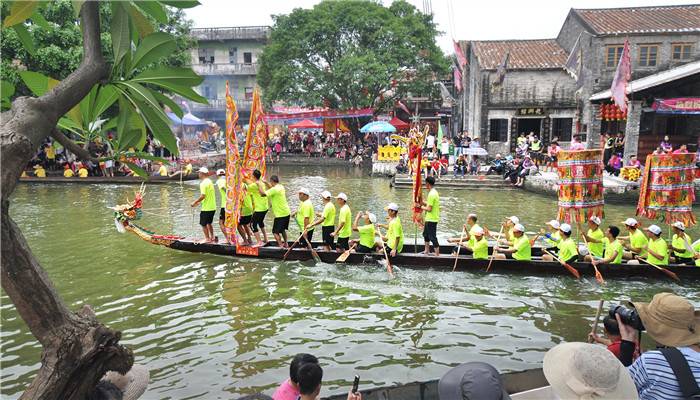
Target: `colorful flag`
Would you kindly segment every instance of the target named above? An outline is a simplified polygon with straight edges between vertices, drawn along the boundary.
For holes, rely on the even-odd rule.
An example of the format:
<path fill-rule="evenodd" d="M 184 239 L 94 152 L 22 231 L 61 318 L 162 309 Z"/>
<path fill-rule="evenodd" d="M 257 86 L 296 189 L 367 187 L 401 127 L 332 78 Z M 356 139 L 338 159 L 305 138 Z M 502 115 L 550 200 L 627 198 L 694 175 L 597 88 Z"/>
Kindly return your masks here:
<path fill-rule="evenodd" d="M 694 199 L 695 161 L 696 153 L 682 153 L 680 154 L 652 155 L 647 156 L 642 181 L 637 209 L 637 215 L 652 219 L 663 218 L 663 222 L 670 224 L 676 221 L 682 221 L 687 226 L 696 223 L 696 219 L 692 212 L 692 206 Z"/>
<path fill-rule="evenodd" d="M 265 171 L 265 153 L 266 125 L 263 116 L 264 113 L 259 95 L 258 86 L 256 85 L 254 91 L 252 107 L 243 160 L 242 171 L 245 177 L 251 176 L 253 171 L 257 169 L 264 175 Z"/>
<path fill-rule="evenodd" d="M 225 228 L 226 234 L 235 237 L 240 216 L 241 204 L 246 194 L 246 190 L 244 185 L 236 136 L 235 129 L 234 129 L 239 117 L 237 109 L 229 90 L 229 82 L 226 82 L 226 189 L 225 216 Z"/>
<path fill-rule="evenodd" d="M 611 98 L 623 113 L 627 113 L 627 105 L 628 101 L 627 96 L 627 88 L 628 82 L 631 77 L 631 67 L 630 52 L 628 38 L 626 38 L 623 49 L 611 87 Z"/>
<path fill-rule="evenodd" d="M 573 78 L 577 80 L 575 96 L 576 101 L 578 94 L 582 91 L 583 87 L 583 65 L 582 50 L 580 40 L 581 35 L 580 35 L 576 42 L 569 57 L 565 63 L 564 68 Z"/>
<path fill-rule="evenodd" d="M 454 85 L 458 92 L 462 90 L 462 76 L 460 72 L 460 71 L 455 63 L 453 58 L 450 56 L 451 62 L 452 60 L 452 65 L 454 72 L 453 71 L 454 79 Z"/>
<path fill-rule="evenodd" d="M 460 47 L 457 42 L 453 39 L 453 42 L 455 50 L 455 55 L 459 64 L 460 68 L 463 68 L 467 63 L 467 61 Z"/>
<path fill-rule="evenodd" d="M 442 124 L 439 121 L 438 124 L 438 131 L 437 140 L 437 144 L 440 144 L 442 140 L 443 136 Z"/>
<path fill-rule="evenodd" d="M 410 115 L 411 115 L 411 113 L 405 105 L 400 101 L 398 101 L 398 106 L 403 110 Z"/>
<path fill-rule="evenodd" d="M 496 88 L 501 88 L 504 81 L 505 76 L 508 62 L 510 54 L 510 50 L 508 50 L 502 61 L 502 62 L 497 70 L 496 74 L 496 78 L 492 85 L 491 92 L 493 93 Z"/>
<path fill-rule="evenodd" d="M 557 220 L 569 223 L 572 219 L 577 222 L 584 222 L 592 216 L 603 217 L 604 196 L 603 185 L 603 150 L 595 150 L 569 151 L 559 151 L 557 164 L 558 176 L 558 203 L 559 209 Z M 575 215 L 571 215 L 571 210 L 575 210 Z"/>

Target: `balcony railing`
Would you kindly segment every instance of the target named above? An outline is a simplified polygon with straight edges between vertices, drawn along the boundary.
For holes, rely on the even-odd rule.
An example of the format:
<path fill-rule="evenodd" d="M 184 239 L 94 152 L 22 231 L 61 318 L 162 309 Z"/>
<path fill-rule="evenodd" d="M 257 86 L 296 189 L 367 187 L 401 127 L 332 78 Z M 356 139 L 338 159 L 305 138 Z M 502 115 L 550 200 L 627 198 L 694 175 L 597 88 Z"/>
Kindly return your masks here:
<path fill-rule="evenodd" d="M 258 64 L 227 63 L 226 63 L 209 63 L 205 64 L 192 64 L 191 66 L 198 75 L 208 76 L 215 75 L 257 75 L 259 67 Z"/>
<path fill-rule="evenodd" d="M 199 41 L 214 41 L 236 39 L 242 39 L 265 40 L 270 37 L 271 29 L 269 26 L 250 26 L 248 27 L 229 27 L 207 28 L 196 28 L 191 30 L 190 35 L 193 38 Z"/>
<path fill-rule="evenodd" d="M 209 105 L 202 104 L 198 103 L 192 103 L 191 107 L 193 111 L 197 110 L 210 109 L 219 109 L 224 110 L 226 107 L 226 103 L 225 99 L 208 99 Z M 234 99 L 234 101 L 238 110 L 247 111 L 252 110 L 252 105 L 253 101 L 244 99 Z"/>

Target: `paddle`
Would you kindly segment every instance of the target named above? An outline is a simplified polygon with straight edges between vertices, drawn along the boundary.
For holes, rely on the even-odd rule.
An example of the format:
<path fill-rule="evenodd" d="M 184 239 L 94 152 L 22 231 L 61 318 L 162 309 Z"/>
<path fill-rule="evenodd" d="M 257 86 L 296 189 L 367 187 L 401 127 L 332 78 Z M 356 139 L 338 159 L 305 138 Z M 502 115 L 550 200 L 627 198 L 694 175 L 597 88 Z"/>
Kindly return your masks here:
<path fill-rule="evenodd" d="M 684 232 L 683 235 L 683 240 L 685 244 L 687 250 L 691 252 L 696 256 L 698 255 L 698 251 L 697 253 L 692 247 L 687 239 L 687 237 Z"/>
<path fill-rule="evenodd" d="M 317 253 L 313 248 L 311 242 L 307 240 L 308 248 L 310 251 L 314 260 L 318 263 L 319 262 L 321 262 L 321 260 Z M 303 230 L 303 231 L 300 236 L 297 240 L 290 248 L 287 253 L 289 253 L 289 252 L 294 245 L 299 241 L 308 230 L 308 225 L 307 228 Z M 295 221 L 300 230 L 302 230 L 301 225 L 295 217 L 294 219 Z M 282 260 L 286 259 L 286 253 L 284 259 Z"/>
<path fill-rule="evenodd" d="M 350 248 L 342 253 L 336 260 L 336 262 L 345 262 L 346 260 L 349 256 L 351 252 L 356 246 L 358 244 L 353 244 Z"/>
<path fill-rule="evenodd" d="M 584 242 L 586 249 L 588 249 L 589 254 L 592 260 L 594 257 L 591 252 L 586 237 L 582 232 L 580 225 L 581 224 L 577 224 L 584 240 Z M 596 265 L 592 263 L 593 267 L 594 267 L 595 273 L 596 278 L 600 280 L 601 284 L 605 285 L 604 279 L 603 278 Z"/>
<path fill-rule="evenodd" d="M 287 256 L 303 236 L 306 231 L 305 229 L 299 236 L 295 242 L 290 247 L 284 255 L 283 257 L 283 261 L 286 260 Z"/>
<path fill-rule="evenodd" d="M 466 232 L 466 228 L 463 228 L 460 239 L 458 243 L 458 246 L 456 254 L 452 272 L 454 272 L 455 271 L 462 245 L 462 242 L 464 238 Z"/>
<path fill-rule="evenodd" d="M 393 275 L 393 271 L 389 261 L 388 254 L 386 250 L 385 243 L 382 237 L 381 232 L 377 226 L 377 231 L 379 234 L 379 238 L 382 244 L 382 249 L 385 256 L 385 259 L 387 263 L 388 272 L 392 275 Z"/>
<path fill-rule="evenodd" d="M 498 244 L 498 239 L 496 239 L 497 241 L 496 246 L 493 247 L 492 253 L 486 272 L 488 272 L 492 263 L 492 262 L 495 257 L 497 252 L 495 250 Z M 502 225 L 498 235 L 499 239 L 500 237 L 503 232 L 504 227 Z"/>
<path fill-rule="evenodd" d="M 655 264 L 650 262 L 644 258 L 637 256 L 637 259 L 646 263 L 662 271 L 675 279 L 679 281 L 681 281 L 677 275 L 671 271 L 668 270 Z"/>
<path fill-rule="evenodd" d="M 565 267 L 575 276 L 580 280 L 580 276 L 578 271 L 567 263 L 563 263 L 564 267 Z M 557 262 L 562 263 L 560 259 L 545 249 L 543 249 L 543 252 L 553 257 Z"/>
<path fill-rule="evenodd" d="M 596 334 L 598 326 L 600 316 L 604 302 L 604 299 L 600 299 L 600 300 L 593 326 L 591 333 L 594 335 Z M 589 337 L 588 342 L 593 344 L 594 340 Z"/>

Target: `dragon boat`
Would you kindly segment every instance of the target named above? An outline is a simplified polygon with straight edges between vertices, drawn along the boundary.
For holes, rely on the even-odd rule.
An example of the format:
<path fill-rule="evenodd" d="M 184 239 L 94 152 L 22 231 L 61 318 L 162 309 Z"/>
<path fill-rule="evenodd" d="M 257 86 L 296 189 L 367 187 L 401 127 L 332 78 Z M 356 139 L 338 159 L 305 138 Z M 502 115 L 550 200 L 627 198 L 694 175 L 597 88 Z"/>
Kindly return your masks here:
<path fill-rule="evenodd" d="M 42 183 L 63 184 L 67 183 L 82 184 L 127 184 L 154 183 L 176 183 L 182 181 L 198 180 L 198 173 L 191 173 L 187 175 L 182 175 L 182 180 L 179 174 L 172 177 L 168 176 L 158 176 L 152 175 L 145 178 L 137 176 L 133 176 L 95 177 L 96 176 L 81 178 L 76 176 L 68 178 L 61 176 L 48 176 L 44 178 L 30 177 L 24 177 L 20 178 L 20 182 L 25 183 Z"/>
<path fill-rule="evenodd" d="M 314 261 L 314 256 L 308 248 L 294 248 L 285 256 L 288 250 L 278 247 L 272 242 L 260 247 L 238 246 L 233 244 L 211 243 L 201 243 L 201 239 L 163 234 L 159 234 L 134 222 L 142 217 L 142 200 L 144 189 L 143 185 L 134 200 L 126 204 L 110 208 L 115 211 L 115 224 L 120 232 L 130 231 L 146 242 L 176 250 L 213 255 L 295 261 Z M 389 257 L 390 264 L 394 266 L 424 269 L 469 271 L 476 273 L 487 273 L 487 269 L 493 273 L 513 273 L 529 275 L 571 275 L 572 272 L 557 262 L 544 261 L 539 257 L 542 253 L 540 248 L 533 247 L 533 259 L 526 261 L 518 260 L 478 259 L 465 255 L 460 255 L 455 266 L 455 255 L 450 254 L 454 246 L 448 245 L 440 246 L 440 256 L 426 255 L 409 251 L 415 246 L 405 243 L 403 252 L 394 257 Z M 623 264 L 598 264 L 598 270 L 603 277 L 620 277 L 662 279 L 670 279 L 669 275 L 674 274 L 680 279 L 693 280 L 700 280 L 700 267 L 692 266 L 671 265 L 663 266 L 667 273 L 645 264 Z M 344 263 L 351 264 L 369 264 L 386 269 L 385 255 L 378 253 L 350 253 Z M 596 278 L 596 271 L 590 263 L 576 262 L 569 265 L 583 278 Z M 334 251 L 315 250 L 322 263 L 336 263 L 341 253 Z M 322 242 L 312 242 L 313 248 L 320 248 Z M 424 246 L 420 242 L 418 248 Z"/>

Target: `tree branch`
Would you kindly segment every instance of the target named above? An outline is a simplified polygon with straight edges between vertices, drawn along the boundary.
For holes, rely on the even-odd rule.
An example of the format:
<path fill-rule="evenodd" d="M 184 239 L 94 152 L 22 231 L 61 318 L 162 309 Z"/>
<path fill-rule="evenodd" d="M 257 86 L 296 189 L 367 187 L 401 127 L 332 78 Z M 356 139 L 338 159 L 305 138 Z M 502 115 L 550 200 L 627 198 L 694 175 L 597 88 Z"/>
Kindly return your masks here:
<path fill-rule="evenodd" d="M 52 137 L 62 145 L 62 146 L 82 160 L 86 161 L 90 160 L 95 161 L 87 149 L 82 148 L 70 139 L 64 135 L 56 128 L 51 131 L 50 136 Z"/>

